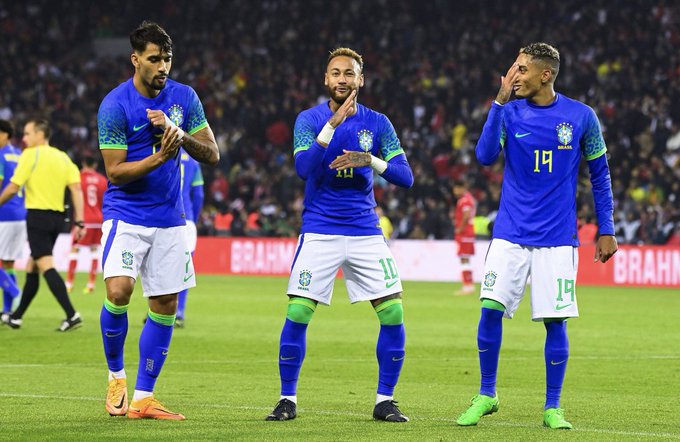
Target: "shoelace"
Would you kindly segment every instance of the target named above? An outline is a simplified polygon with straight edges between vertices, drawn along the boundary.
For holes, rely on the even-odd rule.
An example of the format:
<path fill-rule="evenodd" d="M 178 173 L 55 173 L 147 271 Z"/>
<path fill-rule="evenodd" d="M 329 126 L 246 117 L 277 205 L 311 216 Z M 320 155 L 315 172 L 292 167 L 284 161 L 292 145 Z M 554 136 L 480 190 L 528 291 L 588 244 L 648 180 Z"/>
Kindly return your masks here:
<path fill-rule="evenodd" d="M 111 399 L 114 402 L 120 402 L 125 393 L 125 389 L 122 380 L 118 379 L 114 379 L 116 382 L 116 387 L 113 392 Z"/>

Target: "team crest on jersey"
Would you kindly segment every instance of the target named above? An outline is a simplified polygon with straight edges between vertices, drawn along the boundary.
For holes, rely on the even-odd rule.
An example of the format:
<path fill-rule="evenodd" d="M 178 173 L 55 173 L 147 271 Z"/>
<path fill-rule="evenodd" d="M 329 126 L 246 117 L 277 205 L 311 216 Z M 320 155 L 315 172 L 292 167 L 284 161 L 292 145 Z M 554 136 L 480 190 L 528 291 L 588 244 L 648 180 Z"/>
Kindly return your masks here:
<path fill-rule="evenodd" d="M 182 124 L 184 117 L 183 108 L 177 104 L 173 104 L 168 110 L 168 117 L 176 126 L 180 126 Z"/>
<path fill-rule="evenodd" d="M 124 265 L 123 268 L 130 270 L 132 270 L 133 259 L 133 255 L 130 251 L 126 250 L 122 250 L 122 261 Z"/>
<path fill-rule="evenodd" d="M 303 270 L 300 272 L 299 279 L 299 285 L 298 289 L 307 290 L 308 290 L 308 286 L 310 285 L 312 277 L 312 273 L 308 270 Z"/>
<path fill-rule="evenodd" d="M 568 123 L 564 122 L 559 124 L 556 128 L 558 140 L 560 141 L 560 146 L 558 146 L 558 149 L 571 149 L 571 146 L 569 144 L 573 139 L 573 126 Z"/>
<path fill-rule="evenodd" d="M 367 129 L 363 129 L 358 132 L 359 144 L 362 149 L 366 152 L 371 151 L 373 144 L 373 133 Z"/>
<path fill-rule="evenodd" d="M 493 286 L 495 285 L 497 277 L 497 273 L 493 271 L 488 271 L 485 275 L 484 277 L 483 286 L 482 290 L 491 291 L 493 291 Z"/>

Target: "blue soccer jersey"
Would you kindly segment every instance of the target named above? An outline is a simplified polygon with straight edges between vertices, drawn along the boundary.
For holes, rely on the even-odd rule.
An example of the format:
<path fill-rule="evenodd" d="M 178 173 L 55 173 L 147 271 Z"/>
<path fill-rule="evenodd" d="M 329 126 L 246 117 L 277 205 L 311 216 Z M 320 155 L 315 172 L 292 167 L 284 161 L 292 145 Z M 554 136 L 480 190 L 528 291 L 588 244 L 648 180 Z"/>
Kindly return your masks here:
<path fill-rule="evenodd" d="M 496 160 L 501 150 L 504 154 L 505 164 L 499 212 L 494 224 L 493 237 L 507 240 L 517 244 L 532 246 L 578 246 L 576 207 L 576 191 L 579 166 L 582 155 L 589 162 L 597 160 L 605 154 L 606 148 L 599 122 L 593 110 L 579 101 L 557 94 L 554 102 L 547 106 L 537 106 L 525 99 L 514 100 L 502 106 L 493 103 L 476 149 L 477 157 L 482 164 L 488 165 Z M 609 190 L 596 196 L 596 205 L 601 231 L 604 224 L 613 225 L 613 208 L 608 170 L 605 166 L 606 180 L 596 180 Z M 601 159 L 606 167 L 606 157 Z"/>
<path fill-rule="evenodd" d="M 127 162 L 140 161 L 160 149 L 162 131 L 154 127 L 147 118 L 146 109 L 161 110 L 178 126 L 191 136 L 208 125 L 201 102 L 192 87 L 170 80 L 156 98 L 143 97 L 135 88 L 131 78 L 117 87 L 108 94 L 101 103 L 98 114 L 99 145 L 101 149 L 127 149 Z M 133 224 L 151 227 L 169 227 L 185 224 L 185 211 L 181 196 L 180 171 L 180 154 L 175 159 L 169 161 L 137 180 L 120 186 L 110 183 L 104 196 L 103 207 L 104 220 L 117 219 Z"/>
<path fill-rule="evenodd" d="M 198 162 L 190 156 L 187 152 L 182 149 L 180 155 L 181 160 L 182 194 L 186 219 L 195 222 L 202 208 L 202 189 L 204 182 L 200 166 Z M 201 197 L 197 198 L 198 193 Z"/>
<path fill-rule="evenodd" d="M 21 153 L 20 149 L 8 144 L 0 149 L 0 179 L 1 183 L 0 192 L 9 184 L 12 177 L 17 166 L 19 157 Z M 23 188 L 17 194 L 0 207 L 0 221 L 18 221 L 25 220 L 26 216 L 25 201 L 24 203 Z"/>
<path fill-rule="evenodd" d="M 301 233 L 313 233 L 355 236 L 382 235 L 375 209 L 376 204 L 373 191 L 373 169 L 369 166 L 338 171 L 330 168 L 329 164 L 345 150 L 368 152 L 387 161 L 401 156 L 405 158 L 403 149 L 392 125 L 386 116 L 359 104 L 356 112 L 337 127 L 330 143 L 325 151 L 320 165 L 314 169 L 306 179 L 304 206 Z M 328 103 L 326 102 L 299 113 L 294 130 L 294 155 L 297 163 L 301 154 L 310 149 L 324 149 L 314 140 L 333 114 Z"/>

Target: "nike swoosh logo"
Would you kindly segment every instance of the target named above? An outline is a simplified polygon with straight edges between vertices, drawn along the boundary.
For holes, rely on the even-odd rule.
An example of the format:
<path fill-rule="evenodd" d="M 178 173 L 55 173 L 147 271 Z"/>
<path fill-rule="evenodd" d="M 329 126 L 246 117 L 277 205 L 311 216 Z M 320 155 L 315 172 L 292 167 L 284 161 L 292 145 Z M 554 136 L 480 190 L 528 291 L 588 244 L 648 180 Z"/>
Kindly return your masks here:
<path fill-rule="evenodd" d="M 281 355 L 280 360 L 284 361 L 291 360 L 297 358 L 294 356 L 290 357 L 286 357 L 282 356 Z"/>
<path fill-rule="evenodd" d="M 192 273 L 191 275 L 184 277 L 184 282 L 187 282 L 194 274 Z"/>
<path fill-rule="evenodd" d="M 121 332 L 115 333 L 105 332 L 105 336 L 108 337 L 116 337 L 121 335 L 122 334 L 122 330 Z"/>
<path fill-rule="evenodd" d="M 572 305 L 571 302 L 570 304 L 562 305 L 557 305 L 554 309 L 558 311 L 564 309 Z"/>
<path fill-rule="evenodd" d="M 481 352 L 486 352 L 490 349 L 478 349 L 478 352 L 483 353 Z"/>
<path fill-rule="evenodd" d="M 125 400 L 125 396 L 124 394 L 122 398 L 119 404 L 119 405 L 113 407 L 120 410 L 123 406 L 123 404 Z"/>
<path fill-rule="evenodd" d="M 393 357 L 392 356 L 392 361 L 396 361 L 394 362 L 400 361 L 404 359 L 404 356 L 403 356 L 399 358 Z"/>
<path fill-rule="evenodd" d="M 147 126 L 149 124 L 148 122 L 138 126 L 136 124 L 133 128 L 133 131 L 136 132 Z"/>
<path fill-rule="evenodd" d="M 386 288 L 390 288 L 396 284 L 399 280 L 396 280 L 394 281 L 390 283 L 391 282 L 386 282 Z"/>
<path fill-rule="evenodd" d="M 168 355 L 168 350 L 164 350 L 163 352 L 162 350 L 162 355 L 164 355 L 164 356 Z"/>
<path fill-rule="evenodd" d="M 514 133 L 515 138 L 522 138 L 532 134 L 530 132 L 524 133 L 519 134 L 521 133 L 516 132 L 515 135 Z"/>
<path fill-rule="evenodd" d="M 563 361 L 556 362 L 552 360 L 551 361 L 551 365 L 559 365 L 565 362 L 567 361 L 565 360 L 561 360 Z"/>

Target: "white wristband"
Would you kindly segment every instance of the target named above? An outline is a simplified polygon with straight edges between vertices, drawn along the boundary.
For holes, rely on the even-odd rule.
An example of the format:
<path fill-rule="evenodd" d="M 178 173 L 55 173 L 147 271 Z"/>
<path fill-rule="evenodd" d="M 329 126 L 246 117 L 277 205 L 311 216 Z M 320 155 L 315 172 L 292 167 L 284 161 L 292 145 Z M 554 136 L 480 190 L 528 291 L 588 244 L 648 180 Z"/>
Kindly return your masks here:
<path fill-rule="evenodd" d="M 371 161 L 370 165 L 372 169 L 373 169 L 379 174 L 380 174 L 384 173 L 387 168 L 387 163 L 383 160 L 372 155 L 371 156 Z"/>
<path fill-rule="evenodd" d="M 180 140 L 180 141 L 184 138 L 185 134 L 185 132 L 179 127 L 175 125 L 175 123 L 170 120 L 166 114 L 165 117 L 165 127 L 177 127 L 178 131 L 178 140 Z"/>
<path fill-rule="evenodd" d="M 334 133 L 335 129 L 328 121 L 324 126 L 321 131 L 318 135 L 317 140 L 325 144 L 325 145 L 329 145 Z"/>

